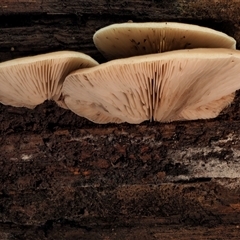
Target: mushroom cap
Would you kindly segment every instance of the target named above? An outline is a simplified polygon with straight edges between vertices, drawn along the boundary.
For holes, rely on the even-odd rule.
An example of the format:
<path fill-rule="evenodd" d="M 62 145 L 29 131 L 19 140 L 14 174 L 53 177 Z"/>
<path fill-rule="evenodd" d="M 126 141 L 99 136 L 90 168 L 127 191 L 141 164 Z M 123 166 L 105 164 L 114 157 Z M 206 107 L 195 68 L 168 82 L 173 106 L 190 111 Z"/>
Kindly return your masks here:
<path fill-rule="evenodd" d="M 225 48 L 236 49 L 236 43 L 235 39 L 221 32 L 208 28 L 195 25 L 171 22 L 162 22 L 158 23 L 152 22 L 146 23 L 129 23 L 115 24 L 102 28 L 95 33 L 93 37 L 94 43 L 100 52 L 108 59 L 114 59 L 163 52 L 182 49 L 203 48 Z"/>
<path fill-rule="evenodd" d="M 217 116 L 223 108 L 229 105 L 234 97 L 234 92 L 240 88 L 240 51 L 228 49 L 194 49 L 190 50 L 181 50 L 122 59 L 114 60 L 89 69 L 82 69 L 75 71 L 67 76 L 62 88 L 64 101 L 68 108 L 77 114 L 97 123 L 119 122 L 139 123 L 143 121 L 153 119 L 157 121 L 166 122 L 177 120 L 188 120 L 212 118 Z"/>
<path fill-rule="evenodd" d="M 6 105 L 11 105 L 17 107 L 25 107 L 32 108 L 48 99 L 49 100 L 55 100 L 61 107 L 66 107 L 64 103 L 61 101 L 60 97 L 62 85 L 65 78 L 69 73 L 77 69 L 92 67 L 98 65 L 98 63 L 88 55 L 82 53 L 71 51 L 60 51 L 58 52 L 48 53 L 35 56 L 20 58 L 0 63 L 0 102 Z"/>

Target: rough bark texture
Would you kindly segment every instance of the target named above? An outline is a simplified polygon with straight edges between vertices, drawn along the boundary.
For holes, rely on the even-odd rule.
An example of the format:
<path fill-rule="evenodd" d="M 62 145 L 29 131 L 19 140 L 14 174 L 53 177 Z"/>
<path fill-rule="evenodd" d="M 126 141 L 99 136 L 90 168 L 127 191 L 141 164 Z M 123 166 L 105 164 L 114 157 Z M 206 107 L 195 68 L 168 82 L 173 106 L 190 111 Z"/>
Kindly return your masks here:
<path fill-rule="evenodd" d="M 236 94 L 235 102 L 215 119 L 198 121 L 163 124 L 146 122 L 139 125 L 121 124 L 97 125 L 75 115 L 69 111 L 60 108 L 51 102 L 47 102 L 31 110 L 0 105 L 0 239 L 151 239 L 239 239 L 240 209 L 240 171 L 239 114 L 240 94 Z M 105 61 L 95 48 L 92 41 L 92 36 L 97 29 L 112 23 L 130 21 L 173 21 L 193 23 L 223 31 L 240 41 L 240 32 L 238 24 L 240 20 L 240 1 L 189 0 L 145 1 L 138 0 L 120 1 L 94 0 L 90 1 L 76 0 L 67 1 L 53 0 L 0 0 L 0 62 L 14 58 L 65 49 L 85 52 L 101 62 Z"/>

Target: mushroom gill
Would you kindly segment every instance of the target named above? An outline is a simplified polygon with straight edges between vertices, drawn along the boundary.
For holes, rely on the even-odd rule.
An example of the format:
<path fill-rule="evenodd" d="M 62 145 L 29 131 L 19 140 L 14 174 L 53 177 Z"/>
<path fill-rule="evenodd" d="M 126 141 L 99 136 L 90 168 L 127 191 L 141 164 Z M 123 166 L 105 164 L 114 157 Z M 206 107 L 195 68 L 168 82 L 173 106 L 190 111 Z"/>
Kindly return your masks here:
<path fill-rule="evenodd" d="M 233 100 L 235 91 L 240 88 L 239 74 L 240 58 L 240 52 L 237 50 L 225 49 L 194 49 L 190 50 L 181 50 L 115 60 L 103 64 L 89 69 L 81 69 L 74 72 L 67 76 L 63 86 L 63 95 L 64 101 L 68 108 L 77 114 L 97 123 L 119 122 L 139 123 L 146 120 L 152 120 L 166 122 L 177 120 L 189 120 L 216 117 L 224 107 L 226 107 Z"/>
<path fill-rule="evenodd" d="M 61 51 L 59 52 L 54 52 L 35 56 L 16 59 L 0 63 L 0 102 L 6 105 L 10 105 L 18 107 L 25 107 L 32 108 L 48 99 L 49 100 L 55 100 L 61 107 L 66 107 L 64 103 L 61 101 L 60 97 L 63 81 L 68 74 L 76 69 L 92 67 L 99 64 L 89 56 L 82 53 L 70 51 Z"/>

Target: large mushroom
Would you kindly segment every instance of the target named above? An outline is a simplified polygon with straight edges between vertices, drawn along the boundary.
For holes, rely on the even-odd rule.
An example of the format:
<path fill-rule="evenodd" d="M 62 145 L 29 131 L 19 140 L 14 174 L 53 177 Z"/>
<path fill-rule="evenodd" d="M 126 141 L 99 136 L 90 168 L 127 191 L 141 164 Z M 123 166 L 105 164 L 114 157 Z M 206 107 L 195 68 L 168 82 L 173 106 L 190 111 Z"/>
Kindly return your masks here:
<path fill-rule="evenodd" d="M 102 28 L 95 33 L 93 37 L 93 41 L 100 52 L 108 59 L 112 59 L 123 58 L 140 55 L 150 54 L 182 49 L 203 48 L 225 48 L 236 49 L 236 41 L 231 37 L 221 32 L 208 28 L 195 25 L 171 22 L 161 22 L 159 23 L 150 22 L 146 23 L 129 23 L 113 24 L 106 27 Z"/>
<path fill-rule="evenodd" d="M 67 76 L 63 86 L 63 95 L 64 101 L 68 108 L 77 114 L 97 123 L 119 122 L 139 123 L 146 120 L 154 120 L 163 122 L 167 122 L 177 120 L 187 120 L 211 118 L 216 117 L 224 107 L 228 106 L 234 98 L 233 92 L 240 88 L 240 51 L 228 49 L 194 49 L 190 50 L 181 50 L 122 59 L 114 60 L 92 68 L 78 70 Z"/>
<path fill-rule="evenodd" d="M 18 107 L 25 107 L 32 108 L 48 99 L 49 100 L 55 100 L 61 107 L 66 107 L 64 103 L 61 101 L 60 96 L 63 82 L 66 76 L 71 72 L 77 69 L 92 67 L 98 65 L 98 63 L 88 55 L 82 53 L 70 51 L 59 51 L 30 57 L 26 57 L 8 61 L 0 63 L 0 102 L 6 105 L 10 105 Z"/>

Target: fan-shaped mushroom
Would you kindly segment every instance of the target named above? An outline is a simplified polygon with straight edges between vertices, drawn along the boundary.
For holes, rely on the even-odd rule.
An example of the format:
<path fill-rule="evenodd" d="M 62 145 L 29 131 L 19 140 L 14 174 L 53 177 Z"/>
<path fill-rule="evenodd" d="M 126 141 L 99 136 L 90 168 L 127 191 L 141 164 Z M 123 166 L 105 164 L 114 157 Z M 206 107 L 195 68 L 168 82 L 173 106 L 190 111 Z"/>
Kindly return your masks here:
<path fill-rule="evenodd" d="M 164 52 L 173 50 L 199 48 L 227 48 L 236 49 L 236 41 L 231 37 L 221 32 L 208 28 L 195 25 L 171 22 L 162 22 L 158 23 L 152 22 L 146 23 L 130 23 L 114 24 L 103 28 L 99 30 L 94 34 L 93 39 L 94 42 L 99 51 L 108 59 L 112 59 L 123 58 L 140 55 Z"/>
<path fill-rule="evenodd" d="M 87 118 L 97 123 L 119 122 L 139 123 L 143 121 L 152 119 L 165 122 L 176 120 L 189 120 L 205 118 L 212 118 L 217 116 L 223 108 L 227 106 L 234 98 L 233 92 L 240 88 L 240 51 L 228 49 L 193 49 L 191 50 L 181 50 L 122 59 L 114 60 L 92 68 L 78 70 L 67 76 L 63 86 L 63 95 L 64 101 L 69 108 L 77 114 Z"/>
<path fill-rule="evenodd" d="M 92 67 L 98 65 L 98 63 L 88 55 L 82 53 L 70 51 L 61 51 L 29 57 L 21 58 L 0 63 L 0 102 L 6 105 L 10 105 L 18 107 L 25 107 L 32 108 L 48 99 L 55 100 L 60 106 L 64 107 L 64 105 L 59 98 L 61 93 L 62 84 L 66 76 L 71 72 L 77 69 Z"/>

